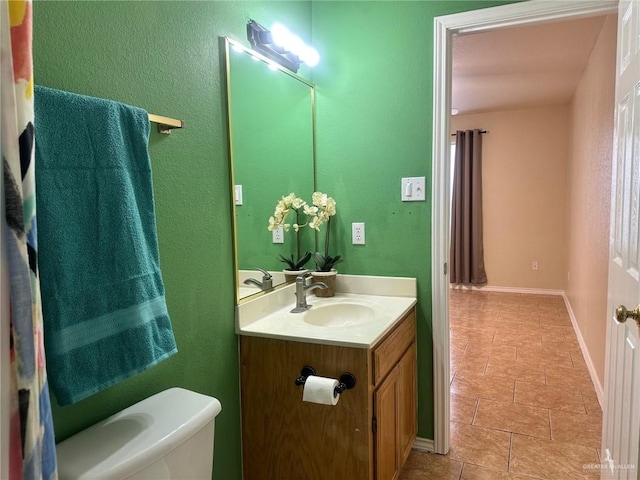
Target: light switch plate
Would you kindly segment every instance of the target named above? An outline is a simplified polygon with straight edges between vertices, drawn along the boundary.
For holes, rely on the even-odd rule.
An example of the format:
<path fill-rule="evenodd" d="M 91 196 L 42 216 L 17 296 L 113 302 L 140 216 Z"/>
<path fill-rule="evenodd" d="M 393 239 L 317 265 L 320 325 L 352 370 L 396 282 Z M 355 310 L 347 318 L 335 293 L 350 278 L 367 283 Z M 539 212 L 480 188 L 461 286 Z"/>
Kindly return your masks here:
<path fill-rule="evenodd" d="M 401 179 L 401 197 L 402 201 L 426 201 L 426 177 L 406 177 Z"/>
<path fill-rule="evenodd" d="M 242 185 L 235 185 L 235 205 L 242 205 L 243 203 L 243 194 Z"/>

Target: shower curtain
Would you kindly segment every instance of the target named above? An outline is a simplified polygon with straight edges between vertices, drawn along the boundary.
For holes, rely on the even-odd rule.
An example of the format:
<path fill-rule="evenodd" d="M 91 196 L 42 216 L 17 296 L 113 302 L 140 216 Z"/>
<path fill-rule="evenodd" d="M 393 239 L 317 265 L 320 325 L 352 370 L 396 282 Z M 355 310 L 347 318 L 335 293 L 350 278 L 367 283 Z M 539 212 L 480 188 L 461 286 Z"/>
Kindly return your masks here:
<path fill-rule="evenodd" d="M 33 65 L 31 48 L 32 32 L 32 4 L 30 0 L 0 0 L 0 65 L 1 139 L 6 235 L 1 241 L 6 247 L 9 279 L 10 319 L 10 373 L 9 479 L 57 479 L 57 473 L 54 436 L 44 354 L 42 319 L 37 262 L 34 157 Z"/>
<path fill-rule="evenodd" d="M 483 242 L 482 180 L 482 133 L 479 129 L 456 132 L 456 149 L 452 201 L 450 259 L 450 283 L 466 285 L 483 285 L 487 283 L 484 261 Z"/>

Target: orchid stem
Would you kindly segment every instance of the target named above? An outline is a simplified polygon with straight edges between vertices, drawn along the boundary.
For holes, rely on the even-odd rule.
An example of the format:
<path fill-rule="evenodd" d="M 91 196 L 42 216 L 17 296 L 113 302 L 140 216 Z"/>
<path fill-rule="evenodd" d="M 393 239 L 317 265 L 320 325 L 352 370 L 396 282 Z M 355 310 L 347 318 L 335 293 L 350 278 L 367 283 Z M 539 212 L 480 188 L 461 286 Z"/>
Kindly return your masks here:
<path fill-rule="evenodd" d="M 301 257 L 301 250 L 299 234 L 300 234 L 300 230 L 299 229 L 295 232 L 296 234 L 297 254 L 297 261 L 300 261 Z M 300 217 L 299 219 L 299 210 L 295 210 L 296 212 L 296 222 L 299 226 Z"/>
<path fill-rule="evenodd" d="M 327 226 L 325 240 L 325 253 L 324 251 L 325 258 L 328 258 L 329 244 L 330 234 L 331 216 L 327 221 Z"/>

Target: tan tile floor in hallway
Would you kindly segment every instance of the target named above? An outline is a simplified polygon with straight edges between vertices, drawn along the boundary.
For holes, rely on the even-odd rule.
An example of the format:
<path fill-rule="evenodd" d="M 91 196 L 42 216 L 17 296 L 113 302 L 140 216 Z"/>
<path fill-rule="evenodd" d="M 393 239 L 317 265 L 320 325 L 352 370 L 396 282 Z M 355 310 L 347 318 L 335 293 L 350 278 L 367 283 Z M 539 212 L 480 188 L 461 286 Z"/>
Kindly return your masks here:
<path fill-rule="evenodd" d="M 602 411 L 562 297 L 462 290 L 452 290 L 450 297 L 451 381 L 451 448 L 449 454 L 444 456 L 412 451 L 399 480 L 452 479 L 523 480 L 532 478 L 567 480 L 599 477 L 599 469 L 589 469 L 588 465 L 599 465 Z"/>

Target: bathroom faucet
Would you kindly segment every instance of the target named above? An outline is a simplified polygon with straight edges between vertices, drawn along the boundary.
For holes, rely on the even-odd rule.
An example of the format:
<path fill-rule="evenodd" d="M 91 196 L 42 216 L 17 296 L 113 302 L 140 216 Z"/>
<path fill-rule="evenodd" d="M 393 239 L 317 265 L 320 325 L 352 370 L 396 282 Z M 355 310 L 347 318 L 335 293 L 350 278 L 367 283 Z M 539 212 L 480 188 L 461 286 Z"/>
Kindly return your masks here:
<path fill-rule="evenodd" d="M 311 305 L 308 305 L 306 299 L 306 292 L 307 290 L 311 291 L 317 288 L 327 288 L 326 284 L 322 282 L 317 282 L 307 285 L 306 283 L 306 279 L 304 275 L 299 275 L 301 276 L 296 277 L 296 290 L 295 294 L 296 298 L 296 307 L 289 312 L 292 313 L 300 313 L 305 311 L 311 308 Z"/>
<path fill-rule="evenodd" d="M 264 291 L 268 290 L 272 288 L 272 276 L 266 271 L 258 267 L 254 267 L 263 273 L 262 282 L 259 281 L 253 278 L 249 278 L 245 279 L 243 283 L 247 285 L 252 284 Z"/>

